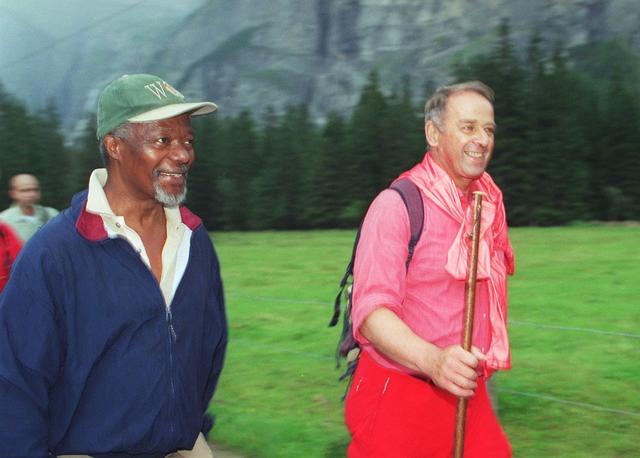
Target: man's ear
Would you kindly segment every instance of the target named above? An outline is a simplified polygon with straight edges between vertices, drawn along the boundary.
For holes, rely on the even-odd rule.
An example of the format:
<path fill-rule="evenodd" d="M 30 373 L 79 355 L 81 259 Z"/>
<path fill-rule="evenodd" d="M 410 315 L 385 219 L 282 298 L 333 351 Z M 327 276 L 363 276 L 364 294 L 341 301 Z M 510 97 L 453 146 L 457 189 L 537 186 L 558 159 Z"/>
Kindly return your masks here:
<path fill-rule="evenodd" d="M 112 135 L 108 134 L 102 139 L 105 149 L 106 153 L 109 157 L 109 159 L 117 160 L 121 160 L 121 152 L 120 147 L 121 143 L 120 139 L 119 139 Z"/>
<path fill-rule="evenodd" d="M 425 125 L 425 135 L 428 145 L 432 147 L 438 146 L 440 131 L 437 127 L 433 121 L 429 120 Z"/>

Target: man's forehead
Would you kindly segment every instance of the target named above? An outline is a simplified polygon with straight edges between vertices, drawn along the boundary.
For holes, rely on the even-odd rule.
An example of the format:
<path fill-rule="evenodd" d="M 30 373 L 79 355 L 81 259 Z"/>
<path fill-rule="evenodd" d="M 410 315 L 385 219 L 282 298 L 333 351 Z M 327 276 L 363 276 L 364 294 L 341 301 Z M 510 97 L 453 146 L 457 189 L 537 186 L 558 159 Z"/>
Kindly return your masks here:
<path fill-rule="evenodd" d="M 480 119 L 474 118 L 460 118 L 456 120 L 458 124 L 477 124 L 481 123 L 483 125 L 490 125 L 495 127 L 497 125 L 496 124 L 493 117 L 489 117 L 491 118 Z"/>
<path fill-rule="evenodd" d="M 494 118 L 494 111 L 493 104 L 483 96 L 475 92 L 469 91 L 464 91 L 450 96 L 447 105 L 446 113 L 453 116 L 459 120 L 464 119 L 485 122 L 493 122 Z"/>
<path fill-rule="evenodd" d="M 191 130 L 191 120 L 189 115 L 182 115 L 166 119 L 144 122 L 132 122 L 131 125 L 139 133 L 158 130 L 170 130 L 187 129 Z"/>
<path fill-rule="evenodd" d="M 37 179 L 30 175 L 18 175 L 12 179 L 11 183 L 14 188 L 21 188 L 19 189 L 28 188 L 39 188 L 39 184 Z"/>

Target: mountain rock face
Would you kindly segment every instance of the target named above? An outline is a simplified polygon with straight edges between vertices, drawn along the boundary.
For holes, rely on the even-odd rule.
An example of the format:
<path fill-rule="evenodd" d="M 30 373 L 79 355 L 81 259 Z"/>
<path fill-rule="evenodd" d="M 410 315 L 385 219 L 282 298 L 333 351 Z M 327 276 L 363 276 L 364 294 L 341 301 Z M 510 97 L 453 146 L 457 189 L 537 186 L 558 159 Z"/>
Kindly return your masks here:
<path fill-rule="evenodd" d="M 20 42 L 7 32 L 1 32 L 0 57 L 10 65 L 0 65 L 0 78 L 8 90 L 37 108 L 50 99 L 56 103 L 66 124 L 74 123 L 87 113 L 94 112 L 97 95 L 106 82 L 122 74 L 145 71 L 162 75 L 187 95 L 217 101 L 222 115 L 232 115 L 245 108 L 260 114 L 268 105 L 280 109 L 288 104 L 307 103 L 313 117 L 321 122 L 329 111 L 348 112 L 355 104 L 370 71 L 377 68 L 383 87 L 390 90 L 398 88 L 404 78 L 409 77 L 416 97 L 422 98 L 424 83 L 446 84 L 453 60 L 486 51 L 492 45 L 497 27 L 503 18 L 508 18 L 516 48 L 524 51 L 533 31 L 537 31 L 548 47 L 559 45 L 568 49 L 615 37 L 625 40 L 640 52 L 640 0 L 232 0 L 222 0 L 170 2 L 159 0 L 155 2 L 114 2 L 115 7 L 130 5 L 130 10 L 92 25 L 91 14 L 76 19 L 75 30 L 86 27 L 85 31 L 61 41 L 53 36 L 51 50 L 17 63 L 7 50 L 18 56 L 28 54 L 35 45 L 24 39 L 24 35 L 35 36 L 46 46 L 47 32 L 29 23 L 24 13 L 18 22 L 3 13 L 0 25 L 10 24 L 14 35 L 22 37 Z"/>

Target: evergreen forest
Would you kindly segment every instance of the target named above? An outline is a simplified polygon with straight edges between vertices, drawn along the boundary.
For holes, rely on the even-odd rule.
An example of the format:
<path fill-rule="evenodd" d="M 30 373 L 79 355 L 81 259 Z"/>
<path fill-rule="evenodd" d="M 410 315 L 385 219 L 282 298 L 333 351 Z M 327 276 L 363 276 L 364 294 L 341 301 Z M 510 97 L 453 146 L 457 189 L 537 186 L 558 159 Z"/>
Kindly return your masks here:
<path fill-rule="evenodd" d="M 640 55 L 625 43 L 614 41 L 566 51 L 544 43 L 543 37 L 533 35 L 525 52 L 515 52 L 507 22 L 498 29 L 497 40 L 484 51 L 468 57 L 458 56 L 452 65 L 451 83 L 478 78 L 496 91 L 496 147 L 489 171 L 504 192 L 509 223 L 518 226 L 549 226 L 596 220 L 605 221 L 640 220 Z M 403 171 L 421 160 L 425 150 L 422 105 L 435 88 L 428 75 L 413 75 L 391 91 L 384 90 L 374 68 L 361 92 L 358 104 L 351 113 L 330 113 L 322 125 L 314 122 L 304 106 L 290 106 L 281 113 L 269 108 L 257 115 L 248 110 L 230 118 L 218 115 L 195 119 L 197 162 L 189 178 L 188 206 L 202 217 L 209 230 L 245 230 L 356 227 L 374 196 Z M 0 85 L 0 189 L 7 189 L 7 180 L 16 173 L 32 173 L 40 179 L 43 195 L 41 203 L 61 209 L 67 207 L 73 194 L 86 187 L 91 170 L 101 166 L 95 134 L 95 119 L 89 121 L 82 137 L 68 147 L 53 103 L 34 114 Z M 415 104 L 412 81 L 425 85 L 420 104 Z M 10 204 L 6 192 L 0 192 L 0 209 Z"/>

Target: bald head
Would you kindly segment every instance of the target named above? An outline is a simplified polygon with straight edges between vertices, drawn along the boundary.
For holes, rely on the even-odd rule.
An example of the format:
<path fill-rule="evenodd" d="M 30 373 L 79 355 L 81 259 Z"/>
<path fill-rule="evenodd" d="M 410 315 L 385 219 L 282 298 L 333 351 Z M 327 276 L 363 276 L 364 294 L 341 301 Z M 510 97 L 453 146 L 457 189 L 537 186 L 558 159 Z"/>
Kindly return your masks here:
<path fill-rule="evenodd" d="M 28 174 L 20 174 L 12 177 L 9 183 L 9 194 L 14 203 L 18 205 L 24 214 L 33 214 L 35 205 L 40 201 L 40 188 L 38 180 L 35 176 Z"/>

